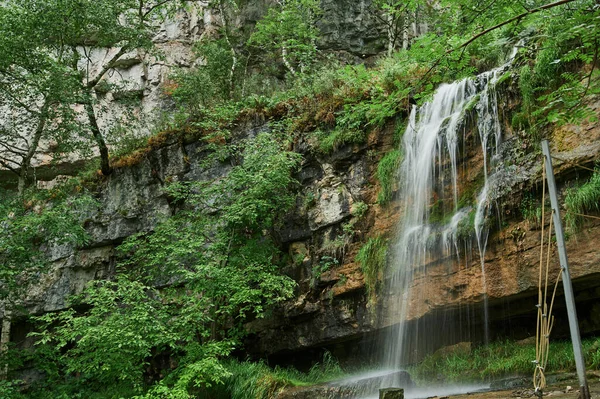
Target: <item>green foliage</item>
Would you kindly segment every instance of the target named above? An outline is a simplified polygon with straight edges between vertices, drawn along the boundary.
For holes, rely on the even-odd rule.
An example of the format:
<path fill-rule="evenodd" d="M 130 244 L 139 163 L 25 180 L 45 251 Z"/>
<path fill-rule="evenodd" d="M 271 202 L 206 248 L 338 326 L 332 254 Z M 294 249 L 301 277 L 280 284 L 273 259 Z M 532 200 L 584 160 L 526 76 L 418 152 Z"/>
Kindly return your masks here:
<path fill-rule="evenodd" d="M 398 178 L 400 163 L 402 158 L 400 150 L 392 150 L 383 157 L 378 164 L 377 173 L 377 177 L 380 183 L 380 191 L 378 194 L 378 201 L 381 205 L 385 205 L 391 201 L 393 195 L 393 191 Z"/>
<path fill-rule="evenodd" d="M 47 381 L 32 390 L 31 397 L 77 398 L 125 397 L 182 399 L 201 395 L 211 389 L 223 388 L 235 397 L 270 397 L 282 387 L 320 379 L 296 376 L 295 371 L 269 370 L 265 365 L 222 361 L 240 344 L 246 320 L 266 315 L 269 307 L 290 297 L 295 284 L 277 270 L 284 256 L 277 247 L 276 231 L 282 214 L 294 204 L 292 172 L 299 166 L 299 156 L 283 150 L 302 133 L 316 152 L 327 155 L 344 145 L 364 143 L 370 133 L 376 132 L 407 112 L 413 102 L 424 103 L 440 83 L 466 77 L 500 63 L 507 48 L 521 36 L 529 36 L 528 51 L 521 50 L 519 86 L 523 94 L 523 107 L 514 119 L 523 129 L 593 118 L 584 103 L 598 92 L 598 8 L 590 1 L 573 2 L 571 9 L 561 8 L 529 16 L 485 35 L 458 51 L 453 51 L 482 28 L 493 26 L 521 12 L 522 4 L 513 0 L 499 0 L 475 9 L 470 0 L 442 0 L 435 11 L 436 31 L 412 40 L 410 48 L 387 56 L 370 69 L 362 65 L 343 66 L 329 59 L 318 63 L 316 19 L 320 16 L 317 0 L 278 1 L 258 23 L 250 39 L 231 28 L 240 6 L 234 0 L 215 1 L 222 14 L 222 30 L 195 46 L 202 63 L 189 71 L 177 71 L 165 89 L 178 107 L 174 115 L 164 116 L 165 128 L 179 128 L 182 140 L 201 135 L 211 153 L 203 167 L 215 167 L 217 178 L 199 182 L 172 182 L 164 193 L 178 209 L 151 232 L 130 237 L 121 246 L 117 278 L 91 284 L 70 310 L 38 319 L 45 329 L 39 333 L 37 350 L 26 358 L 47 375 Z M 34 1 L 18 0 L 0 6 L 0 105 L 23 108 L 30 132 L 40 127 L 40 137 L 58 142 L 57 152 L 67 155 L 76 150 L 89 152 L 90 127 L 75 111 L 78 105 L 93 104 L 108 90 L 121 90 L 88 75 L 88 58 L 77 48 L 122 47 L 126 51 L 151 47 L 148 14 L 140 15 L 139 0 L 52 0 Z M 46 267 L 41 242 L 81 246 L 85 240 L 74 201 L 22 200 L 8 198 L 0 203 L 0 223 L 7 233 L 0 240 L 2 295 L 9 296 L 26 287 L 22 281 L 34 282 Z M 447 370 L 450 379 L 496 376 L 530 367 L 530 349 L 512 352 L 495 346 L 477 349 L 472 360 L 459 356 L 425 361 L 426 368 Z M 358 253 L 369 297 L 373 302 L 386 264 L 386 241 L 381 237 L 371 238 Z M 353 236 L 355 223 L 367 210 L 366 204 L 357 203 L 341 235 L 331 241 L 312 274 L 315 279 L 335 265 Z M 426 2 L 377 1 L 375 5 L 389 17 L 391 40 L 397 40 L 406 16 L 423 11 Z M 379 204 L 390 202 L 402 151 L 394 150 L 382 157 L 376 173 L 381 184 Z M 231 146 L 231 127 L 243 117 L 268 119 L 274 131 Z M 567 207 L 576 213 L 595 211 L 600 196 L 593 180 L 566 196 Z M 130 130 L 126 125 L 112 130 L 123 154 L 132 154 L 141 140 L 120 138 Z M 466 240 L 473 232 L 474 211 L 459 224 L 458 235 Z M 472 205 L 476 183 L 462 192 L 459 207 Z M 14 383 L 0 383 L 0 396 L 17 395 Z M 2 125 L 0 141 L 14 145 L 14 132 Z M 153 136 L 145 150 L 166 141 L 166 132 Z M 523 202 L 522 215 L 533 218 L 533 203 Z M 563 350 L 556 367 L 571 367 Z M 147 4 L 151 12 L 163 10 L 161 1 Z M 15 170 L 28 170 L 23 154 L 23 163 L 11 165 Z M 595 368 L 600 362 L 597 349 L 590 357 Z M 307 194 L 306 207 L 316 200 Z M 403 130 L 396 129 L 397 146 Z M 38 151 L 34 141 L 26 150 Z M 540 6 L 541 1 L 534 0 L 528 7 Z M 287 68 L 287 75 L 271 54 Z M 340 371 L 332 364 L 331 375 Z M 444 218 L 440 202 L 438 216 Z"/>
<path fill-rule="evenodd" d="M 94 203 L 89 196 L 83 195 L 70 197 L 71 190 L 59 188 L 51 191 L 31 190 L 22 198 L 3 191 L 0 200 L 0 224 L 4 233 L 0 236 L 0 299 L 9 301 L 9 308 L 17 304 L 31 285 L 40 279 L 49 266 L 47 257 L 48 251 L 58 246 L 81 246 L 87 242 L 87 235 L 79 219 L 80 215 L 86 212 Z"/>
<path fill-rule="evenodd" d="M 20 387 L 21 381 L 15 381 L 17 380 L 10 381 L 4 380 L 0 380 L 0 397 L 7 399 L 24 399 L 24 397 L 20 391 Z"/>
<path fill-rule="evenodd" d="M 417 381 L 429 381 L 442 378 L 446 382 L 488 381 L 497 378 L 518 375 L 531 375 L 533 371 L 532 361 L 535 357 L 535 344 L 523 344 L 510 341 L 503 341 L 484 346 L 478 347 L 467 353 L 434 354 L 427 357 L 420 363 L 410 368 L 411 376 Z M 575 371 L 575 365 L 571 342 L 562 341 L 558 342 L 551 342 L 547 368 L 547 372 L 570 371 Z M 587 360 L 588 366 L 597 369 L 598 364 L 594 362 L 598 355 L 598 339 L 583 340 L 583 349 Z"/>
<path fill-rule="evenodd" d="M 197 66 L 192 69 L 181 69 L 175 72 L 172 77 L 174 83 L 169 89 L 168 93 L 175 101 L 178 107 L 182 107 L 193 117 L 199 118 L 204 116 L 209 109 L 226 101 L 238 96 L 240 94 L 231 91 L 230 82 L 231 69 L 233 65 L 233 57 L 225 39 L 212 40 L 199 42 L 194 47 L 196 56 L 201 57 L 204 61 L 204 65 Z M 235 76 L 236 81 L 242 80 L 240 76 Z"/>
<path fill-rule="evenodd" d="M 336 129 L 331 131 L 326 131 L 318 130 L 313 132 L 318 144 L 318 151 L 324 154 L 331 154 L 339 148 L 347 144 L 360 144 L 364 142 L 366 138 L 363 132 L 357 129 L 352 130 L 340 129 Z"/>
<path fill-rule="evenodd" d="M 542 212 L 541 201 L 536 200 L 531 193 L 524 195 L 519 209 L 523 218 L 529 221 L 529 222 L 538 224 L 541 223 Z"/>
<path fill-rule="evenodd" d="M 230 374 L 223 386 L 215 387 L 207 392 L 210 397 L 225 397 L 233 399 L 274 399 L 281 390 L 287 387 L 313 385 L 341 378 L 346 374 L 337 361 L 332 357 L 330 353 L 326 352 L 321 363 L 314 364 L 306 374 L 292 368 L 283 368 L 277 367 L 273 369 L 262 362 L 257 362 L 229 360 L 225 364 Z"/>
<path fill-rule="evenodd" d="M 368 205 L 363 202 L 358 202 L 354 203 L 351 209 L 351 214 L 358 219 L 362 218 L 366 213 L 368 210 Z"/>
<path fill-rule="evenodd" d="M 282 145 L 273 135 L 262 133 L 239 146 L 241 161 L 226 173 L 209 182 L 173 182 L 167 190 L 168 197 L 183 205 L 179 212 L 163 221 L 149 234 L 139 234 L 129 237 L 119 248 L 123 256 L 117 279 L 92 283 L 69 310 L 39 317 L 42 326 L 37 345 L 49 345 L 62 354 L 58 361 L 69 385 L 85 384 L 92 392 L 105 392 L 110 382 L 119 381 L 123 390 L 150 398 L 166 397 L 178 399 L 192 397 L 197 390 L 223 383 L 229 374 L 222 362 L 240 341 L 244 333 L 243 323 L 250 318 L 262 317 L 271 306 L 290 297 L 295 286 L 292 280 L 279 274 L 278 266 L 282 257 L 270 232 L 276 227 L 280 216 L 294 203 L 292 173 L 299 164 L 299 155 L 282 150 Z M 157 365 L 161 356 L 169 356 L 171 364 L 167 368 Z M 65 384 L 56 379 L 57 390 Z"/>
<path fill-rule="evenodd" d="M 316 44 L 318 33 L 315 22 L 321 13 L 318 0 L 285 0 L 270 8 L 265 17 L 258 21 L 255 31 L 249 39 L 249 44 L 257 46 L 268 53 L 277 52 L 290 73 L 295 74 L 298 67 L 301 72 L 307 72 L 316 56 L 317 50 Z"/>
<path fill-rule="evenodd" d="M 578 187 L 574 187 L 567 190 L 564 201 L 567 212 L 565 218 L 565 222 L 571 230 L 576 230 L 578 225 L 583 221 L 583 217 L 581 215 L 587 212 L 596 212 L 600 210 L 600 169 L 596 168 L 596 170 L 588 181 Z"/>
<path fill-rule="evenodd" d="M 448 212 L 444 204 L 446 201 L 439 199 L 433 203 L 429 210 L 429 219 L 430 223 L 434 224 L 443 225 L 447 224 L 451 219 L 453 215 L 452 212 Z"/>
<path fill-rule="evenodd" d="M 84 295 L 74 303 L 89 305 L 90 309 L 82 318 L 72 309 L 55 314 L 47 314 L 36 319 L 43 322 L 42 331 L 38 336 L 38 345 L 56 340 L 56 349 L 64 351 L 66 362 L 65 372 L 69 374 L 80 373 L 85 376 L 94 376 L 94 380 L 101 385 L 121 381 L 128 383 L 137 388 L 150 359 L 153 349 L 162 350 L 177 336 L 170 323 L 171 315 L 167 307 L 162 306 L 158 292 L 138 282 L 132 281 L 122 274 L 116 281 L 103 281 L 93 282 Z M 55 323 L 61 326 L 53 333 L 52 327 Z"/>
<path fill-rule="evenodd" d="M 588 346 L 586 344 L 587 349 L 587 353 L 585 356 L 590 367 L 596 370 L 600 370 L 600 340 L 596 339 L 592 344 Z"/>
<path fill-rule="evenodd" d="M 599 75 L 597 68 L 598 48 L 600 33 L 597 22 L 600 12 L 591 2 L 581 2 L 568 10 L 563 8 L 549 11 L 550 15 L 541 15 L 531 20 L 528 28 L 536 33 L 532 41 L 541 49 L 534 55 L 534 61 L 521 67 L 519 83 L 523 100 L 521 112 L 514 121 L 522 128 L 530 128 L 533 134 L 545 126 L 551 124 L 577 123 L 586 119 L 593 121 L 598 118 L 587 105 L 590 98 L 600 92 Z"/>
<path fill-rule="evenodd" d="M 373 302 L 376 298 L 377 291 L 382 280 L 386 264 L 387 252 L 387 242 L 381 235 L 370 239 L 361 247 L 355 259 L 360 263 L 363 274 L 368 297 Z"/>
<path fill-rule="evenodd" d="M 314 263 L 312 270 L 312 276 L 311 281 L 313 286 L 315 286 L 320 278 L 322 274 L 330 270 L 334 267 L 339 264 L 338 259 L 334 257 L 325 255 L 321 257 L 318 263 Z"/>
<path fill-rule="evenodd" d="M 471 209 L 466 217 L 462 219 L 459 223 L 457 227 L 457 238 L 460 239 L 467 240 L 471 238 L 475 232 L 475 221 L 476 211 L 475 209 Z"/>

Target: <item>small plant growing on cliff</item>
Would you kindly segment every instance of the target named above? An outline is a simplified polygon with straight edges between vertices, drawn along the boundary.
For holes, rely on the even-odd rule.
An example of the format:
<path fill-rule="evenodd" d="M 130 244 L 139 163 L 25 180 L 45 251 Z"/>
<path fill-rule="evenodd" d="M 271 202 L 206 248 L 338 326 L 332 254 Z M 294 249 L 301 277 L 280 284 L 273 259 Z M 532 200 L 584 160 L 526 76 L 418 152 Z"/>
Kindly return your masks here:
<path fill-rule="evenodd" d="M 394 185 L 397 179 L 401 158 L 401 154 L 400 150 L 393 150 L 384 156 L 379 163 L 377 171 L 377 176 L 381 186 L 378 196 L 378 200 L 379 204 L 384 205 L 390 202 L 393 195 Z"/>
<path fill-rule="evenodd" d="M 315 205 L 317 200 L 317 195 L 316 197 L 315 193 L 311 190 L 305 194 L 303 205 L 306 210 L 310 209 L 311 207 Z"/>
<path fill-rule="evenodd" d="M 597 167 L 596 170 L 589 180 L 579 187 L 574 187 L 567 190 L 565 197 L 565 205 L 567 212 L 565 219 L 567 226 L 572 230 L 576 230 L 581 223 L 583 219 L 581 215 L 587 212 L 596 212 L 600 210 L 600 168 Z"/>
<path fill-rule="evenodd" d="M 386 265 L 387 249 L 387 242 L 383 237 L 379 236 L 374 238 L 370 238 L 359 251 L 355 259 L 360 263 L 363 274 L 368 297 L 370 302 L 375 302 L 378 288 L 383 278 L 383 273 Z"/>
<path fill-rule="evenodd" d="M 539 224 L 541 221 L 541 214 L 542 210 L 541 206 L 531 193 L 527 193 L 523 198 L 519 209 L 524 219 L 529 221 L 530 223 Z"/>
<path fill-rule="evenodd" d="M 315 287 L 320 279 L 322 274 L 330 270 L 339 264 L 339 262 L 337 258 L 330 256 L 322 256 L 319 262 L 314 265 L 312 269 L 312 277 L 311 282 L 313 287 Z"/>
<path fill-rule="evenodd" d="M 475 209 L 471 209 L 466 217 L 461 220 L 458 225 L 456 234 L 458 239 L 467 240 L 471 239 L 471 238 L 475 232 L 475 221 L 476 211 Z"/>
<path fill-rule="evenodd" d="M 368 205 L 361 201 L 354 204 L 353 205 L 351 210 L 351 214 L 354 216 L 359 219 L 363 217 L 366 213 L 368 210 Z"/>

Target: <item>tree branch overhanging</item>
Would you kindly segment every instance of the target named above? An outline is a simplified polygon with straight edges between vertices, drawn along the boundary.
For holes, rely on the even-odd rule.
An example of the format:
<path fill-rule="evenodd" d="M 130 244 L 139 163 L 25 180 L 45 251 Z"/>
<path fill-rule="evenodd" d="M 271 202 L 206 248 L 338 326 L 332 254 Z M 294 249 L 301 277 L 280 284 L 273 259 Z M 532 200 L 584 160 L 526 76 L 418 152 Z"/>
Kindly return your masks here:
<path fill-rule="evenodd" d="M 511 23 L 522 19 L 532 14 L 577 1 L 578 0 L 559 0 L 522 13 L 512 17 L 484 30 L 473 36 L 459 46 L 448 50 L 436 60 L 422 77 L 417 85 L 418 88 L 422 85 L 426 77 L 439 65 L 442 60 L 450 54 L 461 49 L 463 49 L 481 37 L 493 31 Z"/>
<path fill-rule="evenodd" d="M 529 10 L 504 21 L 496 25 L 484 30 L 479 33 L 475 35 L 465 42 L 459 46 L 453 49 L 447 51 L 446 54 L 456 51 L 462 48 L 467 46 L 479 38 L 493 31 L 511 23 L 519 20 L 529 15 L 562 5 L 570 3 L 577 0 L 561 0 L 556 2 L 547 4 L 534 9 Z"/>

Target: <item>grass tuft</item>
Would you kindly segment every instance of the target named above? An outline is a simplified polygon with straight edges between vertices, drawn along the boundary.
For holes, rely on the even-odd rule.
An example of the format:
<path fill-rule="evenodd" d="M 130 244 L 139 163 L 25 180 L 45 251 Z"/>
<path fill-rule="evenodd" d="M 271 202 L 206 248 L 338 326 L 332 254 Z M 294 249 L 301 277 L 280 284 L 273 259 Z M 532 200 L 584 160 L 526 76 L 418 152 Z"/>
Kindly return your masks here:
<path fill-rule="evenodd" d="M 578 226 L 582 223 L 583 217 L 577 214 L 584 214 L 587 212 L 596 212 L 600 210 L 600 169 L 596 168 L 596 170 L 589 180 L 581 186 L 568 189 L 565 198 L 565 204 L 567 211 L 565 221 L 569 229 L 573 231 L 577 230 Z"/>
<path fill-rule="evenodd" d="M 383 157 L 379 163 L 377 171 L 377 176 L 381 186 L 378 196 L 378 200 L 379 204 L 384 205 L 390 202 L 393 196 L 394 184 L 397 180 L 398 172 L 401 160 L 401 154 L 400 150 L 392 150 Z"/>
<path fill-rule="evenodd" d="M 360 264 L 363 272 L 366 289 L 370 301 L 372 302 L 376 299 L 376 295 L 379 285 L 383 278 L 383 273 L 386 265 L 387 247 L 387 242 L 383 237 L 379 236 L 374 238 L 370 238 L 362 247 L 357 254 L 356 259 Z"/>
<path fill-rule="evenodd" d="M 263 362 L 256 362 L 231 360 L 226 363 L 226 367 L 231 374 L 224 384 L 211 388 L 207 395 L 212 398 L 243 399 L 275 399 L 281 391 L 289 387 L 313 385 L 330 381 L 341 378 L 347 374 L 329 352 L 325 352 L 322 362 L 314 365 L 308 372 L 304 373 L 292 368 L 271 368 Z"/>
<path fill-rule="evenodd" d="M 427 357 L 420 363 L 411 367 L 409 371 L 413 379 L 418 382 L 441 380 L 445 382 L 466 382 L 488 380 L 518 375 L 532 375 L 534 370 L 532 361 L 535 360 L 535 343 L 523 344 L 512 341 L 503 341 L 476 348 L 469 352 L 444 354 L 436 353 Z M 555 372 L 574 371 L 575 365 L 571 341 L 560 341 L 558 342 L 551 342 L 549 360 L 546 368 L 549 373 Z M 600 338 L 583 340 L 583 349 L 589 369 L 600 369 Z"/>

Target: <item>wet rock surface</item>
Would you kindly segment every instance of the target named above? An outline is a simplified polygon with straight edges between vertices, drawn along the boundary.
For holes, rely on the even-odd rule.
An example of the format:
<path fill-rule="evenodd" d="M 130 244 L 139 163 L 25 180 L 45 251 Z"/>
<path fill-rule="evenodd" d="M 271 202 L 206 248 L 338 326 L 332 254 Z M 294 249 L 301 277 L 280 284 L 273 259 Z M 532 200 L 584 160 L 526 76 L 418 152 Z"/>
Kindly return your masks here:
<path fill-rule="evenodd" d="M 404 391 L 403 389 L 395 388 L 387 388 L 385 389 L 381 389 L 379 392 L 379 398 L 382 399 L 404 399 Z"/>

